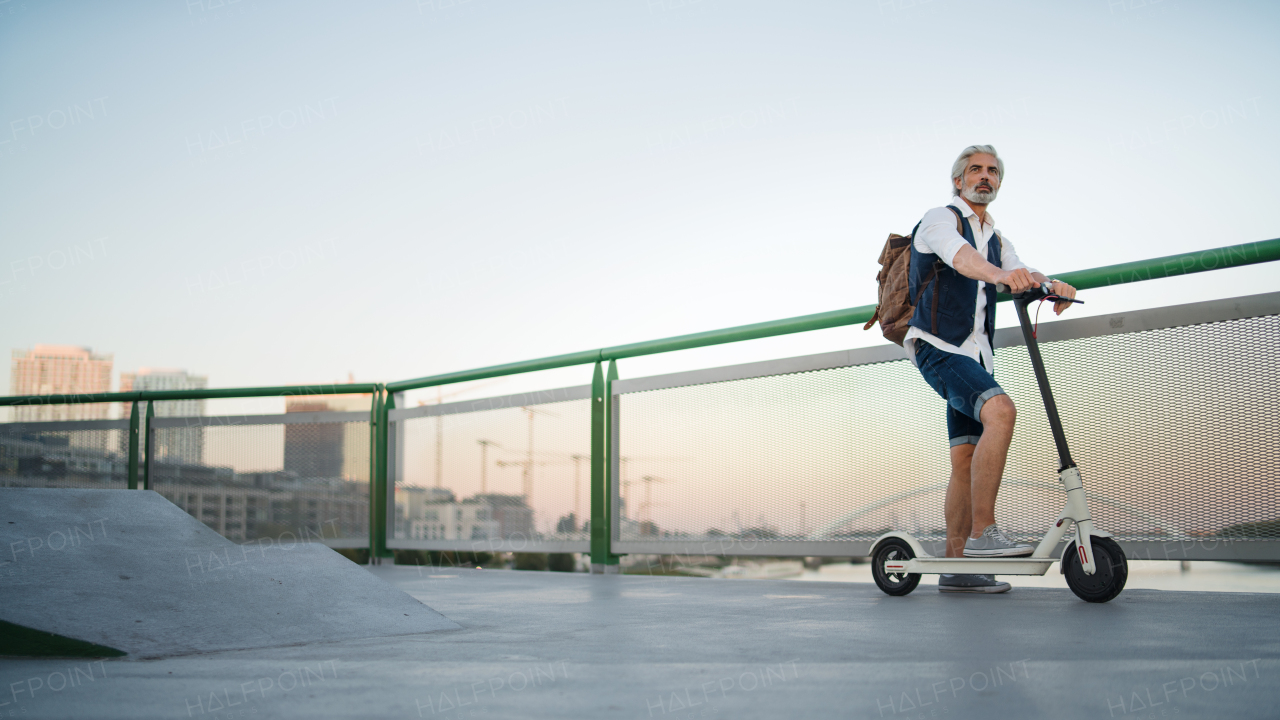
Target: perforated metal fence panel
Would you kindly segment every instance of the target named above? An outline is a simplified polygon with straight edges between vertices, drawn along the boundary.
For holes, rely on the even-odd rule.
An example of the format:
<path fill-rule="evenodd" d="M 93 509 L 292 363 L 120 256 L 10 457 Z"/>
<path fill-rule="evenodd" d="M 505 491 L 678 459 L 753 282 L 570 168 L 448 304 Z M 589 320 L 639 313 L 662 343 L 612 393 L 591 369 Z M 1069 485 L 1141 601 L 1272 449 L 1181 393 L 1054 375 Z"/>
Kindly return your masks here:
<path fill-rule="evenodd" d="M 390 473 L 394 495 L 388 502 L 389 546 L 395 548 L 466 551 L 587 552 L 589 548 L 590 484 L 590 385 L 472 401 L 391 410 Z"/>
<path fill-rule="evenodd" d="M 896 345 L 614 383 L 614 549 L 619 552 L 749 555 L 866 555 L 874 538 L 890 530 L 910 531 L 937 551 L 945 537 L 944 498 L 949 472 L 945 406 Z M 1080 467 L 1096 525 L 1116 536 L 1131 554 L 1150 559 L 1280 559 L 1280 293 L 1039 325 L 1041 348 L 1074 458 Z M 1066 498 L 1056 476 L 1058 462 L 1039 393 L 1018 328 L 997 331 L 996 377 L 1019 408 L 1015 434 L 997 505 L 997 519 L 1010 536 L 1037 540 L 1057 518 Z"/>
<path fill-rule="evenodd" d="M 85 488 L 128 488 L 128 424 L 127 420 L 85 420 L 21 422 L 0 424 L 0 486 L 11 487 Z"/>
<path fill-rule="evenodd" d="M 255 415 L 153 418 L 150 487 L 227 538 L 237 542 L 284 543 L 314 541 L 337 547 L 368 547 L 370 429 L 368 412 L 302 412 L 277 415 Z"/>

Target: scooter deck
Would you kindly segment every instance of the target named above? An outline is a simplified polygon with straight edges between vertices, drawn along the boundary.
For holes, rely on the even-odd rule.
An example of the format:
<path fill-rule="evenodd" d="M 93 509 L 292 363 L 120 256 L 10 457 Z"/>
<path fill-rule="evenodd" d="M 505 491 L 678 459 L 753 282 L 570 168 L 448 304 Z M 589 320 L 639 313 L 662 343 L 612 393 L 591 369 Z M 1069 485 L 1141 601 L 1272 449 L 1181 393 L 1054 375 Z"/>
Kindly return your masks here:
<path fill-rule="evenodd" d="M 1011 575 L 1045 575 L 1058 558 L 945 558 L 924 556 L 905 560 L 893 560 L 885 562 L 885 570 L 890 573 L 902 572 L 924 574 L 988 574 Z"/>

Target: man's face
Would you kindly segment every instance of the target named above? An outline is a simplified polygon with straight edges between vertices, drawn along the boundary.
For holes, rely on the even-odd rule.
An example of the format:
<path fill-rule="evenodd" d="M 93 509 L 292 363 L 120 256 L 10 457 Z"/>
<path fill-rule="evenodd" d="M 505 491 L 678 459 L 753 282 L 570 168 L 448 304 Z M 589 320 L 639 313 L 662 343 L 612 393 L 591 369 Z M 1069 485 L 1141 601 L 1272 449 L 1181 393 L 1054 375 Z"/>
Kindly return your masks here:
<path fill-rule="evenodd" d="M 1000 185 L 1000 179 L 997 161 L 994 156 L 984 153 L 978 153 L 968 158 L 968 164 L 960 177 L 954 181 L 962 197 L 970 202 L 977 204 L 988 204 L 996 198 Z"/>

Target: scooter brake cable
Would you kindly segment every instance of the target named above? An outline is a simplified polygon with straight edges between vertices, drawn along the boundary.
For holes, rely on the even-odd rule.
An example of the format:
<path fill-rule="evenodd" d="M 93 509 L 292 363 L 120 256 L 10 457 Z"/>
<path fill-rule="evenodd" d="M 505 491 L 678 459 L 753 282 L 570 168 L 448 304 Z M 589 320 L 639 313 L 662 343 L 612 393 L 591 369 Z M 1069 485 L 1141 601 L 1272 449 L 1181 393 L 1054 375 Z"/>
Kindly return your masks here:
<path fill-rule="evenodd" d="M 1032 335 L 1033 339 L 1038 339 L 1037 332 L 1038 334 L 1038 315 L 1041 307 L 1045 301 L 1057 296 L 1047 296 L 1040 299 L 1037 305 L 1035 320 L 1033 327 L 1033 331 Z"/>
<path fill-rule="evenodd" d="M 1054 301 L 1055 303 L 1059 301 L 1067 301 L 1073 303 L 1078 303 L 1083 304 L 1082 301 L 1061 297 L 1063 296 L 1051 294 L 1040 299 L 1037 305 L 1036 317 L 1032 335 L 1033 339 L 1037 339 L 1038 325 L 1038 315 L 1040 308 L 1045 301 Z"/>

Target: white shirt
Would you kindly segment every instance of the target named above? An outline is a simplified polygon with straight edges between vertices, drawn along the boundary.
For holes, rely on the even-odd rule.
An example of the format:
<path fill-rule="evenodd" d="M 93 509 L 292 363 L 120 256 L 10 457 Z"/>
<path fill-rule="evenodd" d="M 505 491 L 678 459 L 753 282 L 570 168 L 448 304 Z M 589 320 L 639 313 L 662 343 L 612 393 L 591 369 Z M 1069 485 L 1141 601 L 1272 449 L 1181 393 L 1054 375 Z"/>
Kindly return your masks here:
<path fill-rule="evenodd" d="M 977 281 L 977 294 L 972 333 L 957 347 L 926 331 L 914 326 L 910 327 L 903 344 L 910 361 L 916 365 L 914 339 L 922 339 L 940 350 L 966 356 L 982 363 L 986 370 L 993 374 L 993 350 L 985 329 L 986 307 L 985 281 Z M 936 254 L 941 260 L 954 269 L 953 259 L 963 246 L 969 245 L 956 229 L 957 223 L 955 214 L 945 206 L 929 210 L 924 216 L 913 240 L 914 248 L 919 252 Z M 986 222 L 980 222 L 976 214 L 962 198 L 955 195 L 949 205 L 958 209 L 969 221 L 974 234 L 977 252 L 983 259 L 987 258 L 988 243 L 995 233 L 994 220 L 990 213 L 986 213 Z M 1002 233 L 1003 244 L 1001 248 L 1001 268 L 1007 271 L 1023 268 L 1032 273 L 1038 272 L 1022 263 L 1008 237 Z"/>

